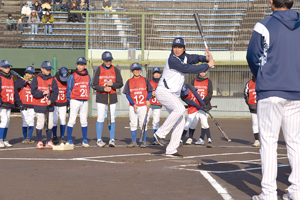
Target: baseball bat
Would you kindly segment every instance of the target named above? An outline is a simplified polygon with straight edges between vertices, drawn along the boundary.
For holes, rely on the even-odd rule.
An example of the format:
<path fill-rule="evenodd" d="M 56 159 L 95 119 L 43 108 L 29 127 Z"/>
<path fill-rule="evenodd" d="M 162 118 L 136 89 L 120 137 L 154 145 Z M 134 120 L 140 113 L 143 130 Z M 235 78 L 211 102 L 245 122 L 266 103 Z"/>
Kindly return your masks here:
<path fill-rule="evenodd" d="M 16 76 L 21 79 L 25 81 L 29 84 L 31 84 L 31 81 L 27 80 L 16 72 L 17 71 L 11 70 L 10 69 L 10 74 Z"/>
<path fill-rule="evenodd" d="M 228 142 L 228 143 L 232 141 L 231 140 L 221 127 L 218 123 L 208 111 L 205 113 L 208 113 L 213 120 L 216 125 L 224 137 Z"/>
<path fill-rule="evenodd" d="M 202 26 L 198 13 L 194 13 L 193 15 L 194 17 L 198 28 L 201 36 L 203 40 L 203 42 L 205 46 L 207 54 L 210 54 L 207 44 L 204 34 L 202 27 Z M 215 66 L 211 67 L 214 68 L 214 67 Z"/>
<path fill-rule="evenodd" d="M 48 127 L 49 117 L 49 106 L 47 102 L 47 104 L 45 116 L 45 120 L 44 127 L 46 131 L 48 131 Z M 48 102 L 50 95 L 50 89 L 51 85 L 49 83 L 48 88 L 47 100 L 46 101 Z"/>
<path fill-rule="evenodd" d="M 152 105 L 150 105 L 150 107 L 151 108 L 147 108 L 146 116 L 145 116 L 142 128 L 140 137 L 139 142 L 142 142 L 143 140 L 144 135 L 147 122 L 148 115 L 149 109 L 152 108 Z"/>
<path fill-rule="evenodd" d="M 108 92 L 108 101 L 107 116 L 107 125 L 110 126 L 111 126 L 111 117 L 110 102 L 110 92 Z M 109 79 L 106 80 L 109 81 Z"/>

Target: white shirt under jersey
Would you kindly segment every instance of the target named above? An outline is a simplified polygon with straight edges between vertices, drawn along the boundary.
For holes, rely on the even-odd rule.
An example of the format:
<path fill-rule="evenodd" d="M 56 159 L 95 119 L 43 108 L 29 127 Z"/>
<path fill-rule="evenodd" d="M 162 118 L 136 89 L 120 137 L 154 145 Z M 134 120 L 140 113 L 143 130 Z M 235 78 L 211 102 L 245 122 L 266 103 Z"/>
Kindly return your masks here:
<path fill-rule="evenodd" d="M 173 93 L 179 97 L 180 95 L 181 90 L 184 83 L 185 77 L 186 74 L 178 71 L 174 69 L 170 69 L 168 60 L 170 59 L 168 58 L 165 65 L 162 76 L 157 87 L 157 88 L 161 87 L 166 88 L 165 86 L 164 79 L 171 93 Z M 187 64 L 187 58 L 185 55 L 183 63 Z"/>

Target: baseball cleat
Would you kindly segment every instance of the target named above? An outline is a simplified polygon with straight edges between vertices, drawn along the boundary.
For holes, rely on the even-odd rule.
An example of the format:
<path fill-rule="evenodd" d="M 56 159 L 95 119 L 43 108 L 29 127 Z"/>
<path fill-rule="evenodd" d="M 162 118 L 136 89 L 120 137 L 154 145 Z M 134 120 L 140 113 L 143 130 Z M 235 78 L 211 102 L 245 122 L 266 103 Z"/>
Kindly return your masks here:
<path fill-rule="evenodd" d="M 265 200 L 263 199 L 262 199 L 260 195 L 256 195 L 252 197 L 252 200 Z"/>
<path fill-rule="evenodd" d="M 177 152 L 173 154 L 167 154 L 164 156 L 169 157 L 174 157 L 183 158 L 183 155 L 182 155 Z"/>
<path fill-rule="evenodd" d="M 82 147 L 87 148 L 89 147 L 88 141 L 86 139 L 82 141 Z"/>
<path fill-rule="evenodd" d="M 55 146 L 52 141 L 51 139 L 50 141 L 46 143 L 45 148 L 46 149 L 53 149 L 53 146 Z"/>
<path fill-rule="evenodd" d="M 41 141 L 40 140 L 37 144 L 36 148 L 39 149 L 44 149 L 43 142 Z"/>
<path fill-rule="evenodd" d="M 107 144 L 101 140 L 103 139 L 98 139 L 96 143 L 97 146 L 99 147 L 103 147 Z"/>
<path fill-rule="evenodd" d="M 147 144 L 146 146 L 146 142 L 143 141 L 140 145 L 140 148 L 146 148 Z"/>
<path fill-rule="evenodd" d="M 204 145 L 205 143 L 205 141 L 201 138 L 200 138 L 194 143 L 197 145 Z"/>
<path fill-rule="evenodd" d="M 55 144 L 55 145 L 59 143 L 59 140 L 57 136 L 53 136 L 53 140 L 52 138 L 53 144 Z"/>
<path fill-rule="evenodd" d="M 66 142 L 66 141 L 63 136 L 61 139 L 60 137 L 59 144 L 65 144 Z"/>
<path fill-rule="evenodd" d="M 252 147 L 260 147 L 260 141 L 259 140 L 255 140 L 255 141 L 252 145 Z"/>
<path fill-rule="evenodd" d="M 22 143 L 23 144 L 29 144 L 30 140 L 30 138 L 29 137 L 25 137 L 27 138 L 23 140 Z"/>
<path fill-rule="evenodd" d="M 285 200 L 292 200 L 294 199 L 290 198 L 289 193 L 287 193 L 283 195 L 282 199 Z M 298 200 L 300 199 L 295 199 Z"/>
<path fill-rule="evenodd" d="M 157 141 L 156 140 L 152 142 L 152 145 L 159 145 Z"/>
<path fill-rule="evenodd" d="M 109 147 L 115 147 L 115 140 L 113 139 L 112 138 L 109 142 Z"/>
<path fill-rule="evenodd" d="M 187 145 L 191 145 L 193 140 L 192 138 L 188 138 L 185 144 Z"/>
<path fill-rule="evenodd" d="M 155 132 L 154 136 L 159 145 L 163 146 L 167 146 L 166 142 L 164 138 L 160 138 L 158 135 L 157 136 Z"/>
<path fill-rule="evenodd" d="M 128 145 L 127 144 L 127 148 L 129 148 L 138 147 L 137 143 L 133 141 Z"/>
<path fill-rule="evenodd" d="M 7 148 L 14 146 L 12 145 L 7 141 L 4 141 L 4 143 L 5 147 L 9 147 Z"/>
<path fill-rule="evenodd" d="M 0 141 L 0 148 L 5 148 L 5 145 L 3 141 L 1 139 Z"/>
<path fill-rule="evenodd" d="M 183 142 L 184 141 L 180 140 L 180 144 L 179 147 L 183 147 Z"/>
<path fill-rule="evenodd" d="M 68 140 L 66 144 L 66 145 L 71 146 L 74 148 L 75 148 L 75 146 L 72 140 Z"/>
<path fill-rule="evenodd" d="M 208 138 L 208 141 L 207 148 L 212 148 L 212 142 L 211 138 Z"/>

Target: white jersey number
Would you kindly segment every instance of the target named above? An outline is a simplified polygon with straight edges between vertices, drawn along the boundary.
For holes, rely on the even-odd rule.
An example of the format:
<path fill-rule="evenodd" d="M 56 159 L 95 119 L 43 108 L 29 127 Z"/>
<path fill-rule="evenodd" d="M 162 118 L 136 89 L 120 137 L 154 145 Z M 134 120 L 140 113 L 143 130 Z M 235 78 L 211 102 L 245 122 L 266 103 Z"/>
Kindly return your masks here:
<path fill-rule="evenodd" d="M 88 94 L 87 89 L 80 89 L 80 94 L 81 92 L 80 97 L 88 97 Z"/>
<path fill-rule="evenodd" d="M 25 95 L 26 97 L 27 102 L 33 102 L 33 96 L 31 94 L 27 94 Z"/>
<path fill-rule="evenodd" d="M 65 94 L 64 93 L 60 93 L 58 96 L 57 100 L 64 100 L 65 98 Z"/>
<path fill-rule="evenodd" d="M 134 96 L 134 98 L 136 102 L 136 103 L 140 104 L 144 104 L 144 96 L 142 95 L 136 96 L 138 95 Z"/>
<path fill-rule="evenodd" d="M 14 94 L 12 92 L 11 94 L 9 93 L 6 94 L 8 103 L 10 101 L 8 100 L 14 101 Z"/>

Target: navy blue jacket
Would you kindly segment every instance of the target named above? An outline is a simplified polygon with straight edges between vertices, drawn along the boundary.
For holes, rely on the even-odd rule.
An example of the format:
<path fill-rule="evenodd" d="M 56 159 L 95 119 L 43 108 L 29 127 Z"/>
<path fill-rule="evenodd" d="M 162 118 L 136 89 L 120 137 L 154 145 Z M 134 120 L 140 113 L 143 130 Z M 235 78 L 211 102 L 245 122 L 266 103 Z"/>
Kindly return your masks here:
<path fill-rule="evenodd" d="M 196 107 L 198 109 L 203 110 L 203 107 L 201 106 L 191 99 L 187 98 L 188 93 L 189 95 L 189 90 L 193 93 L 196 98 L 201 105 L 205 105 L 205 104 L 201 97 L 197 92 L 197 90 L 194 86 L 190 84 L 186 84 L 186 85 L 184 84 L 182 88 L 181 94 L 181 98 L 186 104 Z"/>
<path fill-rule="evenodd" d="M 300 16 L 296 11 L 290 10 L 286 10 L 282 11 L 276 11 L 270 16 L 260 21 L 255 25 L 252 37 L 249 43 L 247 53 L 247 61 L 252 72 L 256 79 L 256 83 L 257 101 L 273 96 L 294 100 L 300 100 L 300 58 L 299 54 L 300 48 Z"/>
<path fill-rule="evenodd" d="M 59 107 L 68 106 L 69 104 L 69 103 L 67 100 L 65 103 L 61 103 L 55 102 L 55 106 Z M 59 72 L 58 71 L 55 75 L 55 77 L 57 80 L 58 81 L 62 84 L 67 84 L 67 82 L 63 82 L 61 81 L 59 76 Z"/>
<path fill-rule="evenodd" d="M 31 86 L 31 93 L 33 96 L 34 97 L 38 99 L 44 97 L 43 92 L 45 91 L 39 91 L 38 89 L 37 76 L 40 76 L 43 80 L 47 80 L 52 77 L 51 75 L 47 76 L 42 74 L 42 72 L 40 72 L 33 78 Z M 52 86 L 52 93 L 48 100 L 52 101 L 51 102 L 51 104 L 55 102 L 58 96 L 58 87 L 56 82 L 54 78 L 53 77 Z M 34 111 L 37 113 L 46 113 L 47 106 L 40 106 L 34 105 Z M 54 106 L 49 106 L 49 112 L 53 112 L 54 110 Z"/>
<path fill-rule="evenodd" d="M 8 103 L 4 102 L 2 102 L 1 91 L 2 86 L 1 79 L 7 78 L 5 79 L 10 79 L 11 77 L 10 73 L 6 74 L 0 70 L 0 106 L 1 108 L 1 104 L 5 106 L 2 106 L 8 108 L 6 107 L 12 108 L 16 106 L 13 104 Z M 22 106 L 22 101 L 21 103 L 20 97 L 18 92 L 16 92 L 15 87 L 14 85 L 14 96 L 15 104 L 17 104 L 17 106 Z"/>

